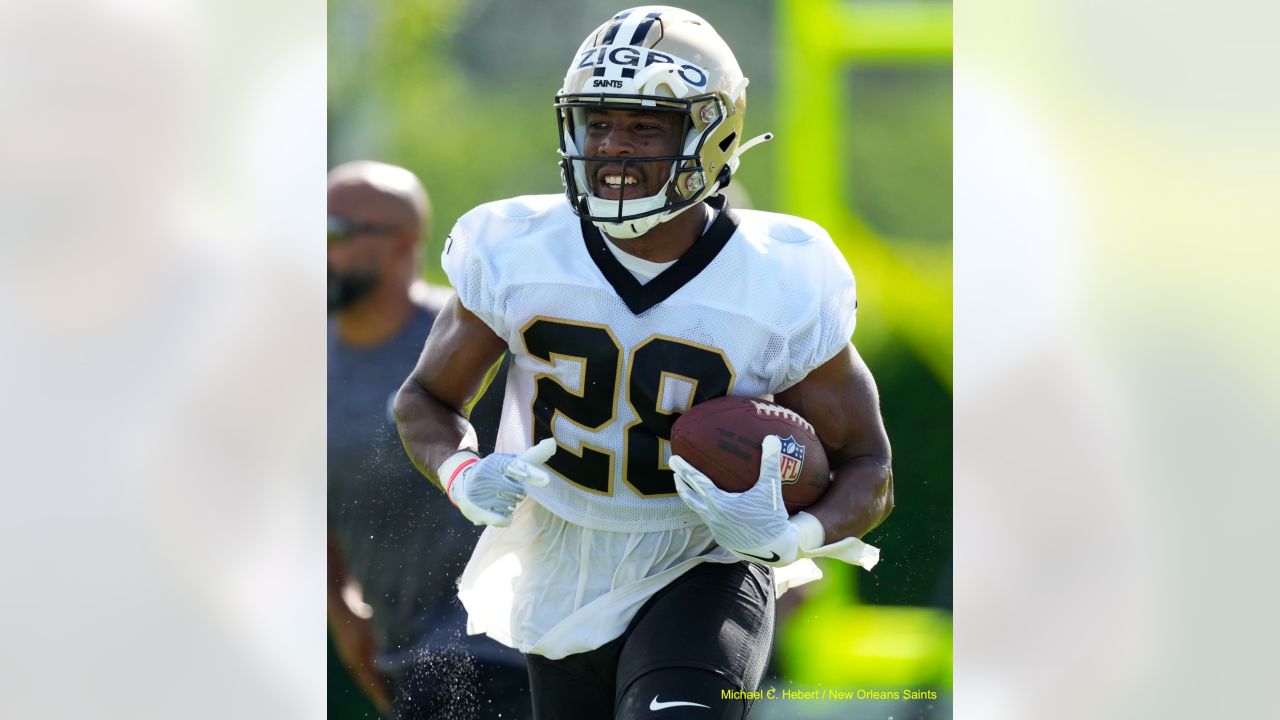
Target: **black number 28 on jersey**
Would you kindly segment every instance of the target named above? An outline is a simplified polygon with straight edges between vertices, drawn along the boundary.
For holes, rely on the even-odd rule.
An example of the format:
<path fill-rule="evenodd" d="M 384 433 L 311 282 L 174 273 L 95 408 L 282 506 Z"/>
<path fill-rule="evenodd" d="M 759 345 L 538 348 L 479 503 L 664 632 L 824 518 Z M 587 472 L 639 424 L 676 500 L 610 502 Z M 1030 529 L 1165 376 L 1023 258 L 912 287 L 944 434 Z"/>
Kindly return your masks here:
<path fill-rule="evenodd" d="M 636 417 L 624 430 L 623 451 L 625 458 L 623 481 L 643 496 L 668 496 L 675 493 L 673 474 L 664 464 L 661 441 L 669 440 L 672 425 L 679 414 L 662 410 L 665 382 L 678 379 L 692 387 L 691 405 L 730 393 L 735 376 L 728 360 L 720 350 L 656 334 L 635 347 L 624 365 L 629 369 L 623 378 L 623 349 L 607 326 L 538 317 L 526 325 L 521 334 L 528 354 L 550 364 L 559 359 L 578 363 L 581 375 L 575 392 L 548 374 L 537 375 L 532 404 L 535 443 L 552 436 L 552 428 L 557 416 L 586 430 L 599 431 L 617 420 L 618 397 L 624 382 L 629 403 Z M 607 495 L 613 492 L 614 452 L 583 442 L 579 455 L 560 444 L 547 465 L 559 475 L 588 491 Z"/>

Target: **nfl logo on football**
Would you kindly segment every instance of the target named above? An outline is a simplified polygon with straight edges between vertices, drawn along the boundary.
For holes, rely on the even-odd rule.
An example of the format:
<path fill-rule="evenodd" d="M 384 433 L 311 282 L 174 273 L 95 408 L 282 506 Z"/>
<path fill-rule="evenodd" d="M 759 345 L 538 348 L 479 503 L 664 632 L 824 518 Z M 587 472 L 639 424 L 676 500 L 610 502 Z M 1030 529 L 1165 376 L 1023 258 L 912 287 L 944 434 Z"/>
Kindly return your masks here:
<path fill-rule="evenodd" d="M 793 435 L 781 439 L 781 484 L 793 484 L 797 482 L 800 476 L 804 457 L 804 446 L 797 442 Z"/>

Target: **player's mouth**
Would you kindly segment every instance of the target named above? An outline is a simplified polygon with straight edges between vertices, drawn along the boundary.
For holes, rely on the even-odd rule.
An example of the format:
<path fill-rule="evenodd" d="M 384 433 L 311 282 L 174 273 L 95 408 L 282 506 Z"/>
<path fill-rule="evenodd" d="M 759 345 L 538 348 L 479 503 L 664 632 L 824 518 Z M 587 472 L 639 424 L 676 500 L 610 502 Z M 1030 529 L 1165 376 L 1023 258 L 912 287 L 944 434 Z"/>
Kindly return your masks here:
<path fill-rule="evenodd" d="M 647 196 L 644 190 L 644 175 L 637 170 L 633 169 L 624 170 L 617 166 L 608 166 L 597 171 L 595 186 L 597 196 L 604 199 L 633 199 Z"/>

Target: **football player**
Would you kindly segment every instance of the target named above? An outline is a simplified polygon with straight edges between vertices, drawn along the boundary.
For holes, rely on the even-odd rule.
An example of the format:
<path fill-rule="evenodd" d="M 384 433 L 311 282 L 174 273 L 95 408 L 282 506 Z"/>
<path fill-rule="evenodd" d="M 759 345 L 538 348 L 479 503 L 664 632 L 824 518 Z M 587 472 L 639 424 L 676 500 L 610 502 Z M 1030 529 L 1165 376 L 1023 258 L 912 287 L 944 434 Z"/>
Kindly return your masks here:
<path fill-rule="evenodd" d="M 395 410 L 406 451 L 470 521 L 487 525 L 460 580 L 459 597 L 469 613 L 468 628 L 526 653 L 535 718 L 744 717 L 772 647 L 775 594 L 818 575 L 809 557 L 827 555 L 871 567 L 877 552 L 857 539 L 883 521 L 894 505 L 890 452 L 872 376 L 851 344 L 856 304 L 854 275 L 826 232 L 813 222 L 781 214 L 731 209 L 722 195 L 747 148 L 769 136 L 743 142 L 747 81 L 729 47 L 705 20 L 680 8 L 645 6 L 619 12 L 590 34 L 574 54 L 555 102 L 565 195 L 523 196 L 484 205 L 462 216 L 447 239 L 441 263 L 458 293 L 438 319 L 418 364 L 397 395 Z M 692 405 L 722 395 L 772 397 L 813 423 L 831 461 L 834 481 L 822 499 L 790 519 L 780 501 L 778 439 L 766 437 L 758 482 L 750 492 L 727 494 L 669 450 L 674 418 Z M 512 357 L 496 453 L 481 457 L 463 409 L 494 360 L 506 350 Z"/>

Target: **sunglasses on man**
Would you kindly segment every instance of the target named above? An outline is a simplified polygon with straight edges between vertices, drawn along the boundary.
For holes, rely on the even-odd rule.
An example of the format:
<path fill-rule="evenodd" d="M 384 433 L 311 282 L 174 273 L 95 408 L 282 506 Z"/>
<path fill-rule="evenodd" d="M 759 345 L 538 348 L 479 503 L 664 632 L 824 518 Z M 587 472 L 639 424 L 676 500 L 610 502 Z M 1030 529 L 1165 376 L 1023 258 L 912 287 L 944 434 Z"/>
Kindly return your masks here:
<path fill-rule="evenodd" d="M 396 232 L 399 228 L 390 224 L 362 221 L 342 216 L 329 215 L 328 220 L 327 244 L 337 244 L 346 242 L 361 235 L 387 235 Z"/>

